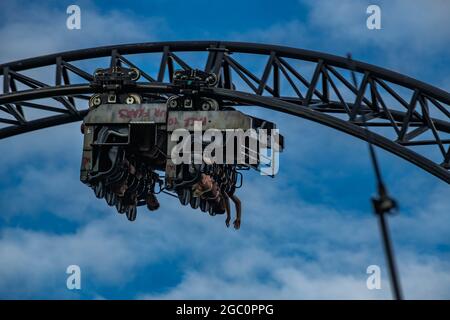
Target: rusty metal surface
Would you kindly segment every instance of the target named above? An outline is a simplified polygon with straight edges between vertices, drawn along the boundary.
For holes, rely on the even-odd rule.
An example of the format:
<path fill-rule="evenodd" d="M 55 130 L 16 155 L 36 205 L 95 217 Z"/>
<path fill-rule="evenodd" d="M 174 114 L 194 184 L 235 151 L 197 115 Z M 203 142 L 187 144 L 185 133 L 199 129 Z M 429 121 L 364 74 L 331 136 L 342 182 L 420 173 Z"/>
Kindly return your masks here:
<path fill-rule="evenodd" d="M 168 131 L 173 131 L 177 129 L 183 128 L 190 131 L 194 131 L 194 122 L 199 120 L 202 124 L 202 130 L 215 129 L 221 130 L 228 129 L 241 129 L 246 130 L 252 128 L 252 118 L 238 111 L 169 111 L 167 121 Z"/>
<path fill-rule="evenodd" d="M 123 124 L 134 122 L 166 123 L 166 112 L 167 108 L 165 103 L 152 103 L 150 104 L 104 104 L 90 111 L 84 119 L 84 124 L 108 124 L 106 123 Z"/>

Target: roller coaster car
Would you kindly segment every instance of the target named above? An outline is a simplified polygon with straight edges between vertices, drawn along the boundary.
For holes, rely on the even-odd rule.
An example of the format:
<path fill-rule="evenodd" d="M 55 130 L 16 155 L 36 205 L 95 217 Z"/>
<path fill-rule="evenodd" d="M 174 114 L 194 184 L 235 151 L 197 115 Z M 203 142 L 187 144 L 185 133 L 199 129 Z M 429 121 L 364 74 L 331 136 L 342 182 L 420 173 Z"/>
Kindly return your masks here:
<path fill-rule="evenodd" d="M 280 152 L 284 145 L 282 136 L 278 134 L 274 123 L 246 115 L 221 101 L 205 97 L 199 96 L 196 90 L 203 86 L 215 86 L 218 80 L 215 75 L 196 70 L 176 71 L 174 75 L 174 84 L 182 89 L 183 94 L 167 96 L 145 97 L 133 92 L 136 81 L 139 77 L 139 70 L 117 67 L 97 70 L 91 84 L 98 92 L 91 97 L 89 104 L 90 110 L 82 124 L 84 139 L 80 180 L 93 189 L 96 197 L 105 199 L 108 205 L 116 207 L 119 213 L 125 213 L 130 222 L 136 219 L 137 206 L 146 205 L 150 212 L 159 209 L 159 203 L 155 195 L 161 192 L 168 193 L 178 198 L 180 203 L 213 215 L 227 213 L 226 226 L 230 225 L 230 199 L 235 204 L 236 212 L 235 228 L 239 229 L 241 218 L 241 202 L 235 193 L 242 185 L 242 170 L 253 168 L 258 170 L 263 163 L 258 143 L 257 150 L 250 149 L 251 139 L 257 139 L 254 133 L 243 140 L 238 140 L 239 145 L 227 150 L 238 159 L 246 159 L 244 162 L 233 161 L 224 163 L 218 163 L 204 155 L 195 161 L 194 156 L 190 156 L 191 161 L 179 163 L 173 159 L 173 151 L 179 141 L 172 138 L 173 133 L 180 129 L 185 131 L 192 140 L 189 146 L 195 147 L 195 143 L 199 144 L 203 153 L 208 144 L 196 139 L 195 128 L 201 123 L 201 134 L 210 129 L 218 129 L 226 140 L 225 133 L 237 129 L 244 131 L 252 130 L 257 133 L 264 129 L 269 132 L 265 139 L 276 138 L 277 147 Z M 226 144 L 222 152 L 227 153 Z M 243 158 L 237 157 L 240 151 Z M 264 147 L 271 148 L 266 143 Z"/>

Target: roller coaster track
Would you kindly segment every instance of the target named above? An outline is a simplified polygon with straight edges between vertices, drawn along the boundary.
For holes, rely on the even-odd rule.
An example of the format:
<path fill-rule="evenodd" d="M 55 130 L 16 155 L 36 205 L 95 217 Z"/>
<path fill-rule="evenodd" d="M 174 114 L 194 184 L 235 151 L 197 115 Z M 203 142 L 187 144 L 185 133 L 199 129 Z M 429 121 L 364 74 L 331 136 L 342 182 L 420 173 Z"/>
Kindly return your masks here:
<path fill-rule="evenodd" d="M 224 100 L 238 106 L 255 105 L 301 117 L 328 126 L 364 140 L 368 137 L 366 129 L 371 131 L 372 143 L 416 165 L 450 184 L 450 96 L 448 92 L 398 73 L 359 61 L 353 61 L 351 68 L 346 58 L 318 52 L 279 46 L 249 43 L 208 41 L 188 41 L 129 44 L 94 48 L 54 54 L 7 63 L 0 65 L 0 77 L 3 83 L 3 92 L 0 96 L 0 139 L 31 131 L 82 120 L 87 112 L 87 101 L 94 90 L 90 84 L 94 68 L 122 65 L 139 69 L 144 80 L 137 84 L 136 91 L 144 95 L 157 95 L 163 98 L 178 93 L 180 89 L 172 83 L 173 71 L 179 69 L 199 69 L 216 74 L 220 78 L 217 87 L 200 89 L 200 94 Z M 349 79 L 350 69 L 355 71 L 360 80 L 356 87 Z"/>

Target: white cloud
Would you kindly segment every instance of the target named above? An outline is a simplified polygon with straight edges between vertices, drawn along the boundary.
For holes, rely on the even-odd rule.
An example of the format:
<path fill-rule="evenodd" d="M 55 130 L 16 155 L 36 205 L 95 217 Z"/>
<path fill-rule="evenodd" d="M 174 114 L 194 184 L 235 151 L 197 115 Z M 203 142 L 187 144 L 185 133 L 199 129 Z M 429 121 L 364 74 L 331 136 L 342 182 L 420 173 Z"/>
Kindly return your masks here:
<path fill-rule="evenodd" d="M 66 11 L 67 6 L 59 5 L 51 7 L 47 4 L 37 3 L 18 4 L 14 2 L 5 3 L 2 9 L 2 14 L 5 18 L 3 26 L 0 30 L 0 39 L 9 44 L 3 47 L 0 56 L 0 60 L 4 62 L 62 51 L 130 42 L 153 41 L 163 32 L 167 29 L 163 18 L 147 16 L 143 19 L 129 10 L 118 11 L 114 10 L 102 10 L 98 8 L 90 1 L 77 2 L 81 9 L 81 18 L 82 24 L 80 30 L 67 30 L 66 25 L 67 16 Z"/>
<path fill-rule="evenodd" d="M 336 190 L 324 183 L 340 174 L 349 175 L 370 170 L 365 145 L 328 129 L 282 116 L 275 116 L 276 121 L 282 123 L 287 134 L 287 151 L 282 157 L 284 174 L 274 179 L 250 176 L 241 191 L 244 207 L 243 226 L 239 232 L 225 228 L 223 215 L 213 218 L 187 208 L 181 208 L 175 199 L 164 197 L 160 210 L 153 215 L 141 209 L 136 223 L 129 223 L 101 201 L 95 199 L 92 193 L 77 180 L 81 139 L 77 124 L 47 130 L 2 141 L 1 147 L 0 172 L 4 178 L 12 170 L 17 180 L 2 188 L 1 203 L 2 217 L 26 216 L 43 210 L 65 219 L 74 219 L 82 224 L 74 233 L 50 233 L 2 226 L 0 237 L 0 297 L 72 297 L 65 288 L 65 268 L 70 264 L 80 264 L 88 283 L 84 290 L 93 297 L 108 297 L 108 291 L 96 292 L 98 287 L 109 288 L 129 284 L 137 274 L 166 258 L 183 257 L 183 281 L 162 293 L 136 292 L 139 297 L 162 298 L 390 298 L 385 274 L 382 291 L 368 291 L 365 287 L 365 269 L 370 263 L 384 265 L 375 218 L 371 214 L 335 208 L 323 204 L 325 196 L 334 196 Z M 417 189 L 404 178 L 394 189 L 406 203 L 413 193 L 422 207 L 402 211 L 402 215 L 391 219 L 406 298 L 449 298 L 448 254 L 434 246 L 448 246 L 448 211 L 450 205 L 443 195 L 448 190 L 434 185 L 436 181 L 429 178 L 424 183 L 432 196 L 417 193 Z M 19 39 L 0 55 L 2 61 L 57 51 L 110 43 L 153 40 L 159 34 L 154 25 L 162 26 L 160 17 L 140 22 L 126 12 L 100 12 L 87 3 L 82 8 L 86 21 L 80 34 L 65 29 L 65 12 L 31 5 L 18 18 L 0 29 L 0 39 Z M 242 37 L 256 41 L 302 44 L 304 39 L 311 46 L 319 41 L 311 38 L 317 25 L 293 21 L 283 25 L 274 25 L 265 30 L 255 30 Z M 330 45 L 335 45 L 342 36 L 354 42 L 359 34 L 345 31 L 351 2 L 343 2 L 343 17 L 334 17 L 322 28 L 335 32 L 330 37 Z M 383 156 L 391 182 L 398 179 L 399 172 L 412 175 L 417 172 L 401 166 L 404 162 Z M 311 185 L 318 184 L 322 191 L 313 198 L 298 193 L 301 183 L 312 189 Z M 312 14 L 328 14 L 323 2 L 312 9 Z M 362 199 L 361 190 L 349 188 L 347 192 L 354 195 L 355 200 Z M 433 8 L 433 16 L 438 26 L 443 21 Z M 395 42 L 406 37 L 400 33 L 387 41 Z M 10 5 L 5 12 L 15 11 L 14 6 Z"/>
<path fill-rule="evenodd" d="M 448 12 L 450 12 L 450 2 L 443 0 L 432 1 L 420 0 L 412 2 L 407 0 L 377 1 L 382 13 L 382 30 L 369 30 L 366 26 L 367 13 L 366 8 L 374 1 L 362 0 L 344 0 L 339 2 L 320 0 L 298 0 L 307 10 L 304 18 L 293 19 L 282 23 L 278 23 L 255 29 L 232 33 L 231 38 L 247 41 L 271 43 L 303 48 L 331 53 L 342 56 L 351 51 L 356 60 L 363 56 L 370 55 L 372 61 L 368 62 L 418 78 L 448 90 L 448 76 L 445 69 L 449 52 L 450 30 L 448 26 Z M 439 56 L 443 58 L 434 59 Z"/>
<path fill-rule="evenodd" d="M 395 49 L 407 47 L 418 51 L 434 53 L 440 50 L 448 50 L 445 39 L 450 39 L 450 33 L 447 14 L 450 10 L 450 2 L 443 0 L 431 1 L 419 0 L 413 3 L 405 0 L 381 1 L 377 3 L 381 10 L 382 29 L 378 31 L 367 30 L 365 22 L 367 18 L 366 9 L 373 2 L 367 1 L 343 0 L 337 5 L 328 1 L 306 1 L 312 10 L 311 19 L 317 25 L 321 25 L 333 39 L 345 41 L 355 41 L 359 40 L 364 44 L 373 43 L 385 49 Z"/>
<path fill-rule="evenodd" d="M 359 272 L 350 272 L 342 270 L 328 271 L 321 267 L 327 260 L 315 261 L 298 261 L 294 263 L 284 258 L 266 253 L 262 255 L 245 249 L 236 256 L 227 257 L 228 261 L 218 263 L 214 268 L 198 271 L 189 271 L 179 285 L 165 293 L 140 295 L 139 298 L 150 299 L 391 299 L 391 294 L 386 270 L 382 269 L 382 281 L 380 290 L 369 290 L 366 286 L 367 275 L 364 269 L 359 269 Z M 402 270 L 403 287 L 406 298 L 411 299 L 425 299 L 436 298 L 445 299 L 450 296 L 449 286 L 450 278 L 447 272 L 448 264 L 431 259 L 419 262 L 414 260 L 404 261 L 407 267 Z M 240 259 L 242 255 L 246 255 L 244 259 Z M 263 280 L 259 275 L 264 274 Z"/>
<path fill-rule="evenodd" d="M 348 212 L 306 202 L 293 190 L 285 189 L 280 195 L 274 184 L 268 184 L 264 192 L 250 187 L 257 182 L 249 181 L 241 194 L 244 200 L 244 217 L 242 229 L 238 232 L 224 227 L 224 216 L 212 217 L 178 205 L 178 201 L 166 198 L 161 200 L 162 208 L 152 215 L 141 208 L 136 223 L 129 223 L 112 210 L 108 210 L 108 216 L 90 221 L 71 234 L 51 234 L 14 228 L 3 229 L 0 244 L 0 259 L 8 262 L 0 266 L 0 284 L 4 297 L 24 296 L 53 297 L 65 293 L 65 267 L 70 264 L 79 264 L 85 272 L 86 281 L 94 287 L 108 287 L 130 283 L 136 274 L 165 259 L 183 256 L 182 281 L 175 287 L 160 293 L 135 293 L 141 298 L 274 298 L 278 299 L 349 298 L 390 298 L 389 290 L 375 217 L 357 212 Z M 430 220 L 448 225 L 446 216 L 449 206 L 443 203 L 439 206 L 430 205 L 422 210 L 431 214 L 431 218 L 418 211 L 412 214 L 405 212 L 408 217 L 396 217 L 391 219 L 395 232 L 395 242 L 406 298 L 448 298 L 450 283 L 448 272 L 448 254 L 432 249 L 437 244 L 449 245 L 445 227 L 438 229 L 425 222 Z M 365 270 L 369 264 L 380 264 L 384 273 L 382 291 L 368 291 L 365 286 L 366 277 Z M 107 297 L 107 293 L 87 288 L 85 293 Z M 24 292 L 17 294 L 7 292 L 9 288 L 23 288 Z M 433 240 L 421 241 L 429 232 L 433 232 Z M 417 239 L 413 246 L 408 242 L 412 239 Z"/>

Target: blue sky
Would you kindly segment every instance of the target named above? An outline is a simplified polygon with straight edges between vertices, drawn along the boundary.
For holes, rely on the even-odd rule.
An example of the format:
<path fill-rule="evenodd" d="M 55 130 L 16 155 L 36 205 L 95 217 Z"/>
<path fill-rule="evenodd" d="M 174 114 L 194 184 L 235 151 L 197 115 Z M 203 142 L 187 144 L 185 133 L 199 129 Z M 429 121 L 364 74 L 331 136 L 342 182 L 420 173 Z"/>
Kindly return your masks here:
<path fill-rule="evenodd" d="M 389 284 L 376 221 L 369 203 L 375 185 L 365 143 L 331 129 L 300 119 L 253 109 L 250 111 L 276 121 L 286 138 L 286 152 L 281 155 L 280 174 L 274 179 L 249 173 L 239 194 L 244 203 L 243 224 L 239 232 L 225 228 L 223 216 L 210 217 L 180 205 L 170 198 L 161 197 L 161 209 L 153 214 L 140 210 L 136 222 L 130 223 L 103 202 L 96 199 L 91 191 L 78 181 L 82 137 L 77 124 L 57 127 L 7 139 L 0 143 L 0 272 L 0 298 L 134 299 L 139 298 L 224 298 L 314 299 L 390 298 Z M 43 1 L 39 2 L 13 1 L 3 4 L 0 14 L 0 40 L 8 45 L 0 50 L 0 61 L 4 62 L 54 52 L 110 44 L 150 41 L 212 39 L 272 43 L 310 49 L 343 55 L 350 51 L 356 59 L 382 66 L 417 78 L 449 91 L 450 33 L 448 18 L 450 7 L 447 1 L 369 1 L 280 1 L 277 6 L 271 1 L 155 1 L 109 1 Z M 390 223 L 406 298 L 450 298 L 450 238 L 450 194 L 448 185 L 409 163 L 378 149 L 384 175 L 391 192 L 401 204 L 401 214 L 391 218 Z M 82 30 L 68 31 L 65 26 L 67 5 L 77 3 L 82 9 Z M 382 30 L 370 31 L 366 28 L 366 7 L 374 2 L 382 8 Z M 78 264 L 82 271 L 82 291 L 69 291 L 66 287 L 66 266 Z M 377 263 L 382 269 L 382 290 L 366 289 L 366 267 Z"/>

